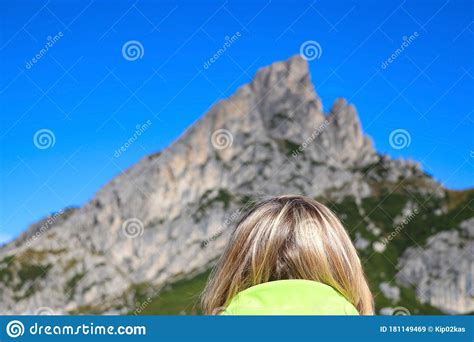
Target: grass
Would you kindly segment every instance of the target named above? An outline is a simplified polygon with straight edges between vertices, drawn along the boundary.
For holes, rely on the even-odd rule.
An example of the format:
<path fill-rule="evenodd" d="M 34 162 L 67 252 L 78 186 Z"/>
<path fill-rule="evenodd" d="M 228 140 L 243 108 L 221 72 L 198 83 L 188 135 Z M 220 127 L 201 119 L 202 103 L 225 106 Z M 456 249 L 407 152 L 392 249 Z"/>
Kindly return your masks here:
<path fill-rule="evenodd" d="M 134 309 L 129 312 L 129 314 L 150 315 L 196 315 L 203 314 L 199 307 L 199 297 L 207 281 L 210 271 L 207 271 L 192 278 L 193 279 L 182 280 L 170 286 L 170 288 L 161 292 L 158 296 L 147 300 L 146 296 L 142 295 L 136 298 L 135 302 L 141 304 L 137 306 L 141 309 L 140 310 Z"/>

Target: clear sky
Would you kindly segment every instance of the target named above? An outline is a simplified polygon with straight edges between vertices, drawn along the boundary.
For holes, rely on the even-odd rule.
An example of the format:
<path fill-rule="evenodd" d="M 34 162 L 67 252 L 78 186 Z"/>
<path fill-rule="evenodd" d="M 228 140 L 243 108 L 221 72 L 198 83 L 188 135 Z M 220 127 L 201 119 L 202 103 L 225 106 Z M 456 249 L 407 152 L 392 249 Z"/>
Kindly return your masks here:
<path fill-rule="evenodd" d="M 417 160 L 427 172 L 450 188 L 463 189 L 474 185 L 473 41 L 473 4 L 468 0 L 396 1 L 212 1 L 207 2 L 137 1 L 129 2 L 86 0 L 82 1 L 10 1 L 1 3 L 0 85 L 1 117 L 1 185 L 0 242 L 16 236 L 39 218 L 70 205 L 83 205 L 108 181 L 146 155 L 165 148 L 206 112 L 215 101 L 230 95 L 241 85 L 248 82 L 258 68 L 299 53 L 302 43 L 311 40 L 319 43 L 322 55 L 310 62 L 312 80 L 325 108 L 329 108 L 337 97 L 345 97 L 357 107 L 364 131 L 373 138 L 377 150 L 390 156 Z M 113 153 L 135 133 L 136 126 L 154 117 L 152 124 L 135 143 L 117 158 Z M 410 134 L 410 144 L 402 149 L 393 148 L 389 141 L 390 132 L 402 128 Z M 140 59 L 123 58 L 122 46 L 133 39 L 142 45 Z M 43 128 L 54 133 L 54 145 L 48 147 L 34 142 L 34 135 Z M 204 64 L 238 31 L 239 36 L 219 59 L 204 69 Z M 401 52 L 396 52 L 404 42 L 408 42 Z"/>

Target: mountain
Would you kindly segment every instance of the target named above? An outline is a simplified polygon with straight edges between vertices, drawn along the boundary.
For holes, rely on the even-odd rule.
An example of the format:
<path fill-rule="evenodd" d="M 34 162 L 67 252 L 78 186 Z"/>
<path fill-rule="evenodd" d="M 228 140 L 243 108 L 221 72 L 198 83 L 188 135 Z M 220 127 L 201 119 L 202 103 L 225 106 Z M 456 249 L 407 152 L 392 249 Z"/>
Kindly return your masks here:
<path fill-rule="evenodd" d="M 221 252 L 240 213 L 263 196 L 291 193 L 304 194 L 324 202 L 340 216 L 354 240 L 364 264 L 379 312 L 397 314 L 401 307 L 411 313 L 464 313 L 473 311 L 473 263 L 474 191 L 454 192 L 446 189 L 421 170 L 415 162 L 392 159 L 377 153 L 368 137 L 363 134 L 355 107 L 342 99 L 336 100 L 328 114 L 323 112 L 321 101 L 313 89 L 306 60 L 298 56 L 259 70 L 251 83 L 243 86 L 231 97 L 218 103 L 166 150 L 147 157 L 112 180 L 81 208 L 68 208 L 33 225 L 18 239 L 0 249 L 0 313 L 198 313 L 194 303 L 205 281 L 207 272 Z"/>

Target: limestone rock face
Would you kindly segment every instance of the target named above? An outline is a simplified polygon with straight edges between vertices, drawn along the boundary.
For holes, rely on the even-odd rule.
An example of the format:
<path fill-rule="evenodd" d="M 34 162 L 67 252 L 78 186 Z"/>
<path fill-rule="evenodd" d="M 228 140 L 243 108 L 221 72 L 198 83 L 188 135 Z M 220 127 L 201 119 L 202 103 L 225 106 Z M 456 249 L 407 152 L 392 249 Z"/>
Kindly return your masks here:
<path fill-rule="evenodd" d="M 461 223 L 458 230 L 441 232 L 429 238 L 425 247 L 413 247 L 406 250 L 399 263 L 400 272 L 396 275 L 401 284 L 415 287 L 418 298 L 422 301 L 439 308 L 448 313 L 468 313 L 474 311 L 474 217 Z"/>
<path fill-rule="evenodd" d="M 82 207 L 52 215 L 46 229 L 43 222 L 34 225 L 21 237 L 0 250 L 0 313 L 35 313 L 39 308 L 46 307 L 58 313 L 94 312 L 115 313 L 127 312 L 134 304 L 130 293 L 137 286 L 158 287 L 205 270 L 221 253 L 236 219 L 251 198 L 256 200 L 263 196 L 296 193 L 313 197 L 328 196 L 335 200 L 351 196 L 358 203 L 374 194 L 374 183 L 388 180 L 394 182 L 404 177 L 423 179 L 421 191 L 437 189 L 439 185 L 428 177 L 413 163 L 379 156 L 374 149 L 370 139 L 363 134 L 355 107 L 342 99 L 336 101 L 329 113 L 323 113 L 321 101 L 313 89 L 306 60 L 298 56 L 259 70 L 251 83 L 243 86 L 231 97 L 218 103 L 176 141 L 161 153 L 148 156 L 100 189 L 91 201 Z M 417 260 L 412 268 L 442 262 L 443 254 L 437 254 L 437 258 L 424 257 Z M 409 279 L 431 280 L 430 271 L 407 271 Z M 441 307 L 455 311 L 455 302 L 439 303 Z M 430 245 L 425 253 L 436 254 L 438 247 Z M 449 247 L 441 247 L 450 258 Z"/>

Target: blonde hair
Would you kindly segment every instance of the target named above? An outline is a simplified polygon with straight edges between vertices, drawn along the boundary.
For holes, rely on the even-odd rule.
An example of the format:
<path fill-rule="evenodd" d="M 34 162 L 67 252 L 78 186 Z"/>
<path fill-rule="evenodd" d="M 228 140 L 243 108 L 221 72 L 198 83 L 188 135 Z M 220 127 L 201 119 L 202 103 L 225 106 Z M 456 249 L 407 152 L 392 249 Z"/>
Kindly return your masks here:
<path fill-rule="evenodd" d="M 373 298 L 369 288 L 357 253 L 347 233 L 339 220 L 331 210 L 317 201 L 301 196 L 286 195 L 265 200 L 254 207 L 240 220 L 231 236 L 230 240 L 218 263 L 211 273 L 208 283 L 202 295 L 202 306 L 205 314 L 214 314 L 225 307 L 236 294 L 249 287 L 270 281 L 288 279 L 303 279 L 321 282 L 334 288 L 356 307 L 359 313 L 365 315 L 373 314 Z"/>

